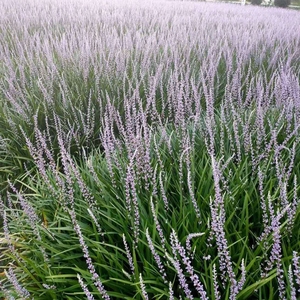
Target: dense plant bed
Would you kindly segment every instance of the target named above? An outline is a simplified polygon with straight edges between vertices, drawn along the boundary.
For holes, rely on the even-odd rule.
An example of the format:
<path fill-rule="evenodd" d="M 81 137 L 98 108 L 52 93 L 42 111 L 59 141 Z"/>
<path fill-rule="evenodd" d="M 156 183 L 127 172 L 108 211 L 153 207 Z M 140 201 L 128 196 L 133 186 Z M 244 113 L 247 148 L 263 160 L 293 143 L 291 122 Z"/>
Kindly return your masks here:
<path fill-rule="evenodd" d="M 1 191 L 0 214 L 1 218 L 0 245 L 0 297 L 10 299 L 298 299 L 300 284 L 300 236 L 299 191 L 300 149 L 299 143 L 300 105 L 300 54 L 299 17 L 297 12 L 277 9 L 194 2 L 142 1 L 36 1 L 4 1 L 0 5 L 0 177 Z"/>

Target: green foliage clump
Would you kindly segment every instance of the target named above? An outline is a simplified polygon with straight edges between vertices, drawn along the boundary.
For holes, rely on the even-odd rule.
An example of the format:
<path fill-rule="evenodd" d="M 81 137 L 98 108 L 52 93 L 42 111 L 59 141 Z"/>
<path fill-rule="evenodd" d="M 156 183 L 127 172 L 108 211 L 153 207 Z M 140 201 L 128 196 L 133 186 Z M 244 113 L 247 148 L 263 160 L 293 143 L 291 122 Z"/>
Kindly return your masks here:
<path fill-rule="evenodd" d="M 275 6 L 277 7 L 286 8 L 291 4 L 291 0 L 275 0 L 274 3 Z"/>
<path fill-rule="evenodd" d="M 251 0 L 251 4 L 254 5 L 261 5 L 262 4 L 262 0 Z"/>

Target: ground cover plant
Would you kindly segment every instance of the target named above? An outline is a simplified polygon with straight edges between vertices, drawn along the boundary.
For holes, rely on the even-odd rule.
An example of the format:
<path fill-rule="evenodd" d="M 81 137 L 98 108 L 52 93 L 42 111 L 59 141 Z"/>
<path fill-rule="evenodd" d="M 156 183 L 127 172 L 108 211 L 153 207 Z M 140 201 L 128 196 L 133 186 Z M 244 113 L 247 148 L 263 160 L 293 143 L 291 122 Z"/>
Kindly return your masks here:
<path fill-rule="evenodd" d="M 93 1 L 3 0 L 0 4 L 0 262 L 0 298 L 11 299 L 296 299 L 300 296 L 300 243 L 299 185 L 300 159 L 299 133 L 300 115 L 300 17 L 298 11 L 211 3 L 164 1 Z"/>

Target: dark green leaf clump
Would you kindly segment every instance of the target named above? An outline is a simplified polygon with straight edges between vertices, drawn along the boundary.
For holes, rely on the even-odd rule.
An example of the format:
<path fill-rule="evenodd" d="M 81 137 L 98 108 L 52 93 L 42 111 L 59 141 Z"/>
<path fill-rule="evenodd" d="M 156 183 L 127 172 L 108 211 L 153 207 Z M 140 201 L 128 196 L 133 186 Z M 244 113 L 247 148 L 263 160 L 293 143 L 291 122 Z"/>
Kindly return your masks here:
<path fill-rule="evenodd" d="M 291 0 L 274 0 L 274 5 L 277 7 L 286 8 L 291 4 Z"/>
<path fill-rule="evenodd" d="M 251 0 L 251 4 L 254 5 L 261 5 L 262 4 L 262 0 Z"/>

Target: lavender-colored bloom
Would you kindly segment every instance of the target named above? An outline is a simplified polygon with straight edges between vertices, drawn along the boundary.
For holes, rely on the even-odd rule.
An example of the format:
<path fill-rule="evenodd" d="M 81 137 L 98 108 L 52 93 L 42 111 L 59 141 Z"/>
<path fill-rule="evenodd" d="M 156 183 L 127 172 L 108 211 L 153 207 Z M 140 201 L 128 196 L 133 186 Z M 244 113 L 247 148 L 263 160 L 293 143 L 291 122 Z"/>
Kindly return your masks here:
<path fill-rule="evenodd" d="M 294 176 L 294 180 L 293 195 L 293 199 L 291 205 L 288 210 L 288 226 L 287 226 L 289 233 L 290 231 L 290 235 L 292 234 L 292 230 L 294 225 L 294 221 L 298 207 L 300 202 L 298 197 L 297 194 L 297 186 L 298 188 L 297 181 L 297 176 Z"/>
<path fill-rule="evenodd" d="M 190 162 L 187 162 L 187 171 L 188 173 L 187 180 L 189 192 L 191 199 L 195 212 L 196 216 L 198 220 L 198 223 L 201 224 L 201 217 L 200 210 L 198 206 L 194 192 L 192 183 L 191 176 Z"/>
<path fill-rule="evenodd" d="M 174 230 L 173 229 L 170 237 L 173 255 L 176 257 L 178 252 L 182 260 L 186 270 L 189 274 L 192 281 L 197 291 L 201 297 L 201 299 L 205 300 L 208 299 L 206 293 L 203 286 L 200 281 L 198 275 L 196 275 L 194 270 L 190 259 L 187 255 L 185 249 L 180 244 Z"/>
<path fill-rule="evenodd" d="M 91 209 L 87 209 L 88 212 L 95 224 L 98 232 L 100 236 L 103 236 L 104 234 L 102 231 L 102 230 L 99 223 L 96 218 L 94 214 Z"/>
<path fill-rule="evenodd" d="M 259 186 L 260 202 L 263 214 L 263 218 L 264 228 L 266 228 L 268 224 L 268 218 L 266 204 L 265 205 L 264 188 L 263 183 L 264 179 L 263 174 L 259 165 L 258 170 L 258 178 Z"/>
<path fill-rule="evenodd" d="M 293 253 L 293 263 L 295 279 L 296 283 L 298 286 L 298 291 L 300 294 L 300 266 L 298 253 L 295 250 Z"/>
<path fill-rule="evenodd" d="M 186 154 L 186 153 L 191 149 L 187 148 L 183 150 L 180 156 L 179 165 L 179 182 L 182 187 L 183 184 L 183 159 Z"/>
<path fill-rule="evenodd" d="M 18 199 L 20 203 L 23 210 L 27 216 L 27 220 L 33 231 L 38 241 L 42 241 L 38 227 L 38 225 L 40 222 L 40 220 L 36 213 L 34 209 L 31 205 L 26 199 L 13 185 L 9 180 L 10 189 L 11 188 L 12 189 L 14 193 L 16 193 Z M 46 262 L 50 261 L 49 260 L 48 256 L 44 248 L 45 247 L 40 247 L 45 263 Z"/>
<path fill-rule="evenodd" d="M 60 125 L 58 120 L 58 124 L 56 126 L 58 134 L 57 135 L 59 145 L 62 159 L 62 161 L 69 185 L 69 189 L 73 188 L 70 186 L 72 185 L 75 178 L 80 188 L 81 192 L 83 196 L 87 201 L 90 207 L 92 208 L 96 207 L 96 204 L 94 198 L 88 190 L 88 189 L 81 176 L 77 166 L 75 164 L 73 160 L 65 147 L 63 139 L 60 133 Z M 71 200 L 69 204 L 73 205 L 73 200 Z M 69 193 L 73 193 L 70 189 Z"/>
<path fill-rule="evenodd" d="M 95 299 L 93 295 L 90 292 L 87 287 L 84 283 L 83 280 L 79 274 L 77 274 L 78 281 L 80 285 L 88 300 L 93 300 Z"/>
<path fill-rule="evenodd" d="M 178 275 L 179 283 L 185 294 L 188 300 L 189 299 L 194 299 L 192 295 L 192 293 L 186 281 L 186 279 L 184 275 L 183 271 L 177 258 L 173 258 L 167 254 L 166 253 L 167 258 L 168 258 L 175 268 Z"/>
<path fill-rule="evenodd" d="M 139 234 L 140 218 L 139 207 L 137 191 L 136 192 L 135 174 L 132 165 L 132 160 L 127 168 L 127 170 L 125 187 L 126 191 L 126 207 L 128 211 L 128 214 L 131 218 L 132 216 L 131 214 L 133 214 L 133 223 L 134 239 L 135 246 L 137 246 Z"/>
<path fill-rule="evenodd" d="M 174 300 L 174 292 L 173 291 L 172 284 L 173 283 L 169 282 L 169 300 Z"/>
<path fill-rule="evenodd" d="M 8 225 L 7 215 L 5 209 L 4 205 L 0 196 L 0 214 L 2 218 L 3 225 L 2 226 L 3 231 L 5 240 L 8 245 L 9 249 L 13 255 L 15 255 L 19 260 L 19 256 L 15 249 L 15 248 L 11 241 L 9 228 Z"/>
<path fill-rule="evenodd" d="M 1 280 L 0 282 L 0 289 L 3 294 L 7 299 L 8 300 L 15 300 L 15 298 L 11 295 L 11 291 L 9 291 L 3 286 Z"/>
<path fill-rule="evenodd" d="M 241 278 L 239 282 L 238 281 L 238 286 L 237 288 L 240 292 L 241 291 L 246 281 L 246 270 L 244 262 L 244 259 L 242 259 L 241 266 Z"/>
<path fill-rule="evenodd" d="M 222 274 L 223 284 L 225 284 L 226 280 L 226 274 L 228 275 L 230 283 L 230 298 L 231 300 L 235 299 L 242 286 L 243 278 L 240 283 L 237 282 L 236 277 L 234 272 L 226 238 L 224 229 L 225 219 L 225 212 L 223 199 L 220 186 L 220 169 L 214 157 L 215 156 L 211 156 L 212 162 L 213 175 L 215 187 L 215 200 L 210 203 L 212 217 L 211 220 L 211 228 L 214 236 L 216 240 L 220 262 L 220 269 Z"/>
<path fill-rule="evenodd" d="M 271 218 L 272 222 L 268 229 L 268 232 L 272 232 L 274 233 L 273 238 L 273 245 L 272 254 L 270 257 L 267 268 L 266 267 L 266 272 L 270 271 L 274 262 L 279 259 L 279 257 L 281 250 L 280 239 L 279 222 L 278 218 L 275 214 L 270 195 L 268 195 L 268 202 L 270 218 Z"/>
<path fill-rule="evenodd" d="M 128 261 L 132 274 L 133 276 L 135 272 L 135 269 L 133 261 L 132 255 L 130 251 L 126 241 L 125 234 L 123 234 L 123 242 L 126 253 L 126 254 Z"/>
<path fill-rule="evenodd" d="M 166 272 L 163 264 L 160 257 L 156 251 L 153 244 L 151 237 L 150 238 L 148 227 L 146 230 L 146 236 L 148 243 L 149 247 L 154 258 L 164 281 L 166 284 Z"/>
<path fill-rule="evenodd" d="M 191 239 L 194 238 L 199 237 L 204 235 L 206 233 L 192 233 L 188 235 L 186 241 L 186 250 L 189 252 L 191 252 Z"/>
<path fill-rule="evenodd" d="M 266 273 L 271 270 L 274 264 L 276 264 L 277 272 L 277 278 L 279 290 L 279 298 L 281 299 L 285 299 L 285 293 L 286 295 L 285 287 L 285 283 L 283 277 L 284 272 L 283 269 L 281 261 L 282 257 L 281 243 L 280 226 L 280 218 L 284 212 L 276 216 L 275 215 L 271 201 L 270 196 L 269 198 L 269 208 L 270 214 L 272 217 L 271 230 L 273 234 L 273 243 L 269 259 L 268 258 L 267 264 L 262 274 L 263 278 L 264 277 L 268 274 Z"/>
<path fill-rule="evenodd" d="M 37 128 L 36 120 L 36 116 L 35 118 L 35 134 L 37 142 L 37 146 L 35 147 L 26 134 L 21 127 L 21 131 L 26 140 L 26 144 L 32 157 L 33 158 L 41 176 L 42 176 L 50 191 L 54 194 L 56 194 L 55 190 L 47 174 L 47 166 L 46 168 L 47 163 L 44 158 L 43 155 L 44 150 L 49 158 L 50 164 L 48 164 L 52 167 L 52 171 L 57 169 L 56 168 L 55 163 L 54 163 L 52 155 L 48 149 L 46 143 L 45 139 Z"/>
<path fill-rule="evenodd" d="M 162 176 L 162 172 L 160 172 L 159 177 L 159 181 L 160 191 L 162 195 L 163 203 L 164 201 L 165 210 L 168 211 L 169 209 L 169 205 L 167 197 L 165 191 L 163 184 Z"/>
<path fill-rule="evenodd" d="M 214 291 L 214 296 L 216 300 L 220 300 L 221 298 L 220 292 L 219 290 L 218 281 L 216 267 L 214 263 L 213 268 L 213 275 Z"/>
<path fill-rule="evenodd" d="M 31 204 L 27 201 L 25 197 L 15 188 L 13 184 L 9 181 L 9 183 L 10 187 L 15 194 L 16 194 L 19 201 L 21 205 L 23 210 L 26 214 L 28 217 L 28 219 L 29 223 L 37 236 L 39 236 L 39 231 L 38 233 L 37 225 L 40 221 L 40 220 Z"/>
<path fill-rule="evenodd" d="M 141 272 L 139 275 L 140 285 L 142 293 L 143 298 L 144 300 L 148 300 L 149 299 L 148 295 L 146 291 L 146 287 L 143 280 Z"/>
<path fill-rule="evenodd" d="M 56 289 L 56 286 L 52 285 L 50 285 L 43 283 L 42 285 L 45 289 L 49 290 L 47 289 Z"/>
<path fill-rule="evenodd" d="M 98 274 L 96 271 L 95 267 L 89 254 L 88 247 L 85 242 L 82 234 L 81 229 L 76 219 L 76 215 L 74 210 L 69 210 L 70 217 L 71 217 L 74 228 L 75 231 L 79 239 L 79 242 L 85 258 L 88 269 L 92 277 L 93 282 L 100 294 L 105 300 L 109 300 L 110 298 L 102 283 Z"/>
<path fill-rule="evenodd" d="M 291 291 L 290 294 L 290 298 L 291 300 L 295 300 L 297 299 L 296 294 L 296 289 L 294 285 L 294 281 L 292 267 L 290 264 L 288 271 L 288 275 L 290 291 Z"/>
<path fill-rule="evenodd" d="M 162 248 L 163 248 L 164 252 L 166 251 L 166 243 L 163 231 L 161 227 L 156 214 L 154 205 L 151 197 L 150 202 L 151 210 L 153 218 L 155 223 L 156 229 L 159 235 Z"/>
<path fill-rule="evenodd" d="M 27 289 L 22 286 L 19 282 L 16 276 L 12 267 L 9 267 L 8 272 L 5 269 L 5 273 L 6 277 L 13 286 L 18 295 L 19 296 L 23 299 L 28 299 L 30 298 L 30 294 Z"/>

